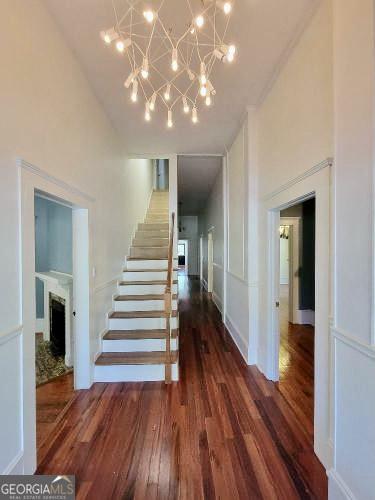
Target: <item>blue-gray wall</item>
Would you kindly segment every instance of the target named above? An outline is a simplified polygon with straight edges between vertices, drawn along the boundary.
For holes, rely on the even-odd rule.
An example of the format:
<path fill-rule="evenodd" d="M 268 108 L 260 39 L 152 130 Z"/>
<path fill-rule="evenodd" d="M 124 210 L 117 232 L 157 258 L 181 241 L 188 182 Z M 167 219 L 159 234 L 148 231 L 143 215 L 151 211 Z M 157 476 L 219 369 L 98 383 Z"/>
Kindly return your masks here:
<path fill-rule="evenodd" d="M 72 210 L 68 208 L 48 200 L 35 196 L 35 268 L 37 272 L 44 272 L 52 270 L 72 274 Z M 44 318 L 43 283 L 37 279 L 36 282 L 36 318 Z"/>

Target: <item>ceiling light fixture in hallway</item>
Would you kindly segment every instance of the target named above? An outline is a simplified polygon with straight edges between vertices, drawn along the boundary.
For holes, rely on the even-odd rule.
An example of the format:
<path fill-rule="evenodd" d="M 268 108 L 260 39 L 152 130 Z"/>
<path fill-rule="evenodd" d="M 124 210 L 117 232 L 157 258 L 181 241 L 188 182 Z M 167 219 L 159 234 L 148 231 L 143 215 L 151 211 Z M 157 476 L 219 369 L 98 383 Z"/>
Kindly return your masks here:
<path fill-rule="evenodd" d="M 172 110 L 180 103 L 183 114 L 189 114 L 194 124 L 198 122 L 198 109 L 201 103 L 210 106 L 216 91 L 212 82 L 214 66 L 218 63 L 232 62 L 236 52 L 235 45 L 226 43 L 225 39 L 232 10 L 232 2 L 217 0 L 179 0 L 182 10 L 176 11 L 176 5 L 169 0 L 160 0 L 157 7 L 145 7 L 144 3 L 136 0 L 126 0 L 124 12 L 119 12 L 114 4 L 115 23 L 114 27 L 101 32 L 101 37 L 107 46 L 113 44 L 119 53 L 125 57 L 130 69 L 124 83 L 125 88 L 131 87 L 131 102 L 138 102 L 138 87 L 144 99 L 146 122 L 151 120 L 151 112 L 157 108 L 157 102 L 166 109 L 167 127 L 172 128 Z"/>

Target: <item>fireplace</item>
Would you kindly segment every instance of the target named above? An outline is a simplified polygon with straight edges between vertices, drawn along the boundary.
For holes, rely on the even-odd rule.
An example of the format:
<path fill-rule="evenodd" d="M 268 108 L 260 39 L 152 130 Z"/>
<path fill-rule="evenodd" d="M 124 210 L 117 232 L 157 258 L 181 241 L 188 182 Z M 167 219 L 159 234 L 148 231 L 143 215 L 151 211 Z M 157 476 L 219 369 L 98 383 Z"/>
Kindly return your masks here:
<path fill-rule="evenodd" d="M 50 292 L 49 297 L 50 325 L 50 333 L 51 351 L 54 356 L 65 356 L 66 351 L 65 338 L 66 329 L 65 328 L 65 320 L 66 322 L 65 313 L 65 299 L 54 294 Z"/>

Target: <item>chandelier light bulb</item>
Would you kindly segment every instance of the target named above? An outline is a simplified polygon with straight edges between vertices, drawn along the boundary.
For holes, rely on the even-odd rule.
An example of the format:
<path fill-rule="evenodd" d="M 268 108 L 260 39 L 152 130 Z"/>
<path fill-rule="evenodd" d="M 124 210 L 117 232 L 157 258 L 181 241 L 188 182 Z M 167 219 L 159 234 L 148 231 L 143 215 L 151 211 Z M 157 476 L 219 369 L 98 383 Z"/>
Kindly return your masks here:
<path fill-rule="evenodd" d="M 143 12 L 143 15 L 147 22 L 152 23 L 154 21 L 155 15 L 153 11 L 149 9 Z"/>
<path fill-rule="evenodd" d="M 124 52 L 125 48 L 124 41 L 121 39 L 119 39 L 116 43 L 116 48 L 120 53 Z"/>
<path fill-rule="evenodd" d="M 206 97 L 205 102 L 206 106 L 210 106 L 212 102 L 211 97 L 209 94 Z"/>
<path fill-rule="evenodd" d="M 194 105 L 192 112 L 192 121 L 195 125 L 198 122 L 197 109 Z"/>
<path fill-rule="evenodd" d="M 232 6 L 230 2 L 225 2 L 223 5 L 223 10 L 226 15 L 228 15 L 231 11 L 232 10 Z"/>
<path fill-rule="evenodd" d="M 178 53 L 177 48 L 173 48 L 172 53 L 172 61 L 171 66 L 173 71 L 177 71 L 178 69 Z"/>
<path fill-rule="evenodd" d="M 145 107 L 145 119 L 146 121 L 150 121 L 151 119 L 150 111 L 150 107 L 149 102 L 146 102 Z"/>
<path fill-rule="evenodd" d="M 113 28 L 110 29 L 105 31 L 101 31 L 100 34 L 100 36 L 105 43 L 109 45 L 112 41 L 118 38 L 119 36 L 115 29 Z"/>
<path fill-rule="evenodd" d="M 137 79 L 134 79 L 133 82 L 131 98 L 132 102 L 136 102 L 137 101 L 138 87 L 138 83 Z"/>
<path fill-rule="evenodd" d="M 195 29 L 193 25 L 190 30 L 190 34 L 194 35 L 195 33 Z"/>
<path fill-rule="evenodd" d="M 149 66 L 148 59 L 145 57 L 143 60 L 142 68 L 141 73 L 143 79 L 147 79 L 149 74 Z"/>
<path fill-rule="evenodd" d="M 157 95 L 155 91 L 152 95 L 150 102 L 149 109 L 152 111 L 154 111 L 155 107 L 155 105 Z"/>
<path fill-rule="evenodd" d="M 206 97 L 207 93 L 207 87 L 203 85 L 202 85 L 200 89 L 200 94 L 202 97 Z"/>
<path fill-rule="evenodd" d="M 198 28 L 199 28 L 203 27 L 204 23 L 204 17 L 202 15 L 198 15 L 195 19 L 195 23 Z"/>
<path fill-rule="evenodd" d="M 183 96 L 182 100 L 183 102 L 183 110 L 185 114 L 189 113 L 190 108 L 189 107 L 186 96 Z"/>
<path fill-rule="evenodd" d="M 173 124 L 172 115 L 172 110 L 169 109 L 168 112 L 168 117 L 167 124 L 168 128 L 172 128 Z"/>
<path fill-rule="evenodd" d="M 169 84 L 167 84 L 166 90 L 164 94 L 164 96 L 165 100 L 169 101 L 170 99 L 170 95 L 171 85 Z"/>

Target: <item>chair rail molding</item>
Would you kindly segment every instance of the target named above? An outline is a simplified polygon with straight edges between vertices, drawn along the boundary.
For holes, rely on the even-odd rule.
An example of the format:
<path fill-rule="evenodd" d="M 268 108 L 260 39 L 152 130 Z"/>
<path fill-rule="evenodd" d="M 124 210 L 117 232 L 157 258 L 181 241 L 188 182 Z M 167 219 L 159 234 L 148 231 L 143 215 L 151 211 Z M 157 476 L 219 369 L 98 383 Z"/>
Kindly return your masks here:
<path fill-rule="evenodd" d="M 0 345 L 2 345 L 8 342 L 14 338 L 21 335 L 22 334 L 23 326 L 22 324 L 19 324 L 6 331 L 0 332 Z"/>

